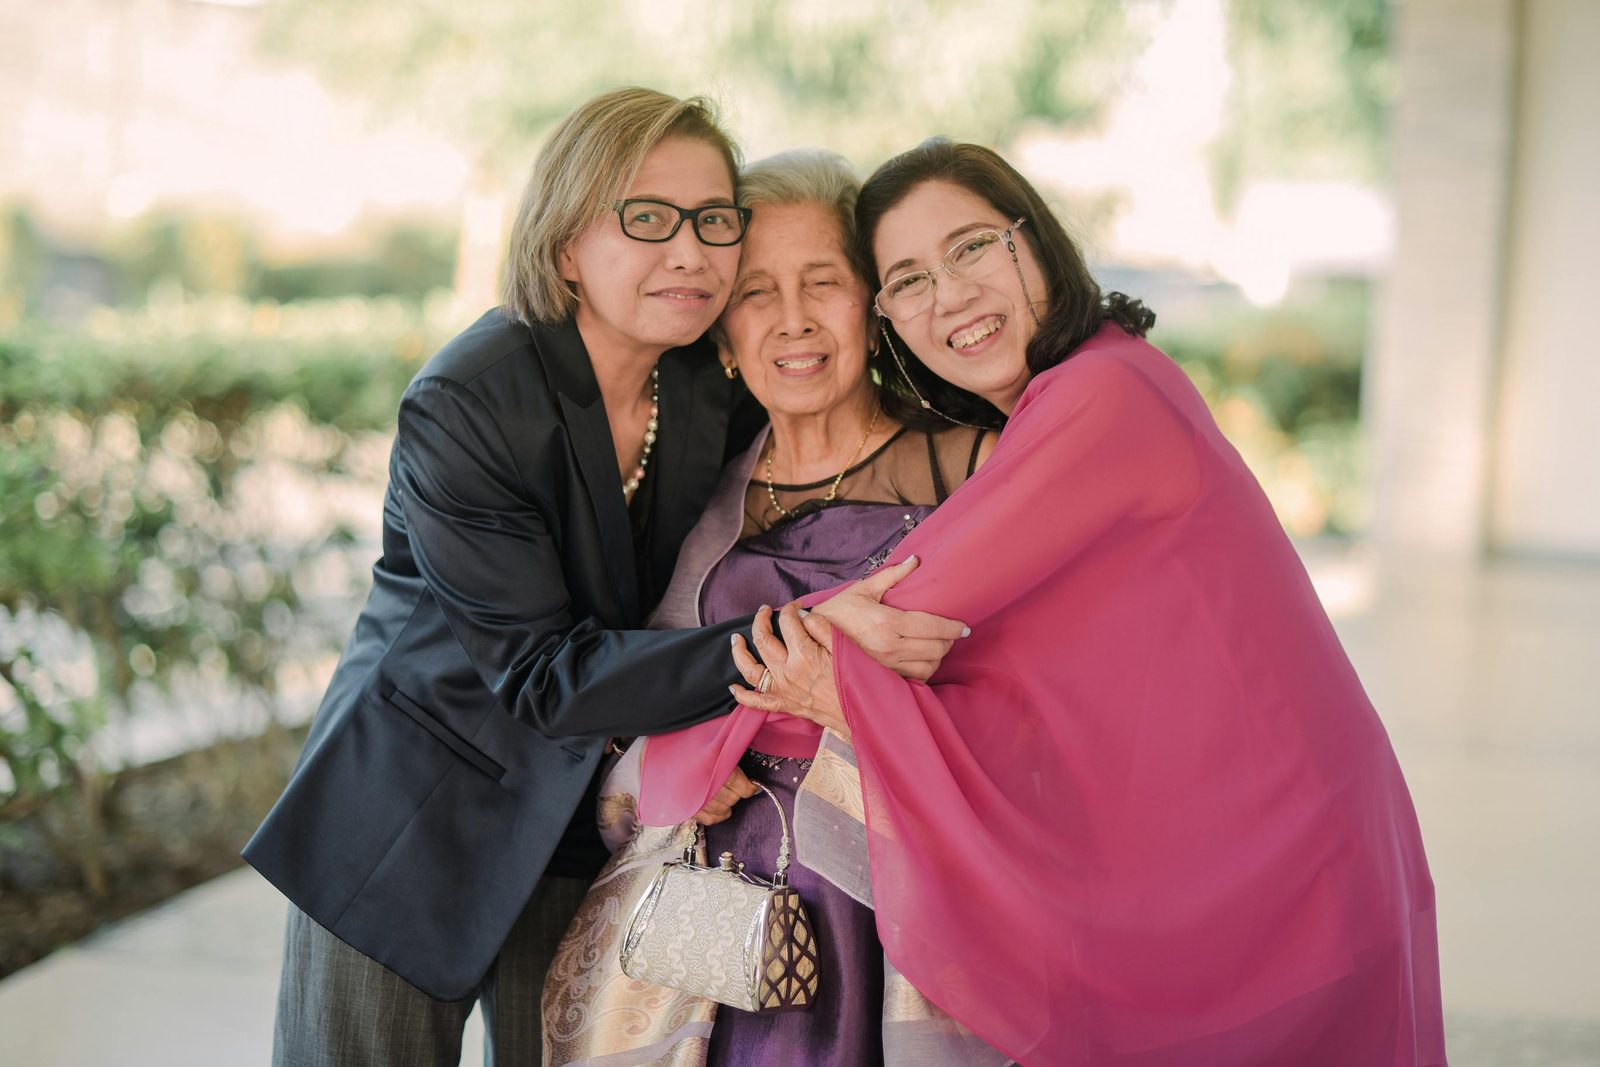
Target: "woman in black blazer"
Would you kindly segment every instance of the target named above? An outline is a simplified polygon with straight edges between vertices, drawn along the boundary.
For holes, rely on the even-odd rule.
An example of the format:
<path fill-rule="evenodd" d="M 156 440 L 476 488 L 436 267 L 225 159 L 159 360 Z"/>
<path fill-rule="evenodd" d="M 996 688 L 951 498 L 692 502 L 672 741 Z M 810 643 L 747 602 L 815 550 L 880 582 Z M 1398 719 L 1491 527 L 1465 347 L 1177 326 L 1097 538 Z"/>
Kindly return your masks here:
<path fill-rule="evenodd" d="M 273 1062 L 287 1065 L 456 1064 L 465 1017 L 481 999 L 495 1062 L 533 1063 L 538 1055 L 538 993 L 551 950 L 604 858 L 590 804 L 606 738 L 674 730 L 729 711 L 729 639 L 749 618 L 691 631 L 644 631 L 641 622 L 668 582 L 679 546 L 714 485 L 723 460 L 747 446 L 762 418 L 700 339 L 728 300 L 748 212 L 733 206 L 737 152 L 704 101 L 627 88 L 589 100 L 557 127 L 538 158 L 512 235 L 505 306 L 487 314 L 432 357 L 402 398 L 373 587 L 330 684 L 290 783 L 243 855 L 291 900 Z M 846 594 L 831 617 L 892 667 L 943 652 L 961 625 L 888 610 L 863 593 Z"/>

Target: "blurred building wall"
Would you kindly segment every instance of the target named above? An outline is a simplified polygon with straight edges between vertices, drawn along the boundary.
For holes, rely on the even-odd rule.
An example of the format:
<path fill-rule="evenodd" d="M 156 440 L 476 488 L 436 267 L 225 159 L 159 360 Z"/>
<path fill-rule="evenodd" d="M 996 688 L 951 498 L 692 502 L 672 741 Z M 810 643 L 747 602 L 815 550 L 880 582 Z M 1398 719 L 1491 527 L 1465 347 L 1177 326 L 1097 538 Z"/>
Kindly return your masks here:
<path fill-rule="evenodd" d="M 1600 325 L 1591 313 L 1600 229 L 1600 126 L 1595 119 L 1600 80 L 1591 58 L 1600 51 L 1600 4 L 1585 0 L 1411 0 L 1398 9 L 1399 96 L 1391 130 L 1399 234 L 1368 365 L 1366 407 L 1375 499 L 1373 538 L 1391 559 L 1477 558 L 1487 551 L 1600 558 L 1600 419 L 1590 410 L 1600 392 Z"/>
<path fill-rule="evenodd" d="M 1490 531 L 1494 545 L 1539 552 L 1600 555 L 1600 292 L 1600 47 L 1600 4 L 1592 0 L 1535 0 L 1524 5 L 1520 37 L 1521 52 L 1515 159 L 1512 173 L 1503 365 L 1491 498 Z"/>

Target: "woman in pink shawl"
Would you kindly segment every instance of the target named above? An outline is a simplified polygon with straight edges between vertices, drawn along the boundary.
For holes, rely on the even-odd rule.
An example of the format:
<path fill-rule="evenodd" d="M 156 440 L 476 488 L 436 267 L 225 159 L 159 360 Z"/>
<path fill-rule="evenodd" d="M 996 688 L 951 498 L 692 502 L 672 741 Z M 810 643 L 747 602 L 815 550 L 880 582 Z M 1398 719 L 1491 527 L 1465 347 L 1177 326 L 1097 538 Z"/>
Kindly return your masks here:
<path fill-rule="evenodd" d="M 1103 299 L 1075 247 L 1032 186 L 992 151 L 935 139 L 884 164 L 858 199 L 858 234 L 873 270 L 884 341 L 914 402 L 967 422 L 997 410 L 1008 419 L 992 458 L 948 502 L 902 541 L 891 560 L 918 555 L 922 564 L 884 602 L 961 619 L 973 629 L 926 684 L 877 666 L 821 616 L 783 609 L 780 644 L 763 612 L 753 634 L 760 663 L 737 640 L 735 657 L 750 687 L 735 694 L 752 713 L 793 714 L 852 739 L 859 767 L 875 917 L 888 962 L 938 1008 L 1019 1063 L 1190 1067 L 1197 1064 L 1402 1065 L 1444 1063 L 1433 890 L 1411 801 L 1388 739 L 1266 498 L 1180 369 L 1141 338 L 1154 316 L 1124 297 Z M 691 809 L 722 781 L 712 758 L 695 781 L 667 782 L 653 799 L 648 760 L 642 805 L 660 815 Z M 737 717 L 678 735 L 660 750 L 716 752 L 719 738 L 739 729 Z"/>

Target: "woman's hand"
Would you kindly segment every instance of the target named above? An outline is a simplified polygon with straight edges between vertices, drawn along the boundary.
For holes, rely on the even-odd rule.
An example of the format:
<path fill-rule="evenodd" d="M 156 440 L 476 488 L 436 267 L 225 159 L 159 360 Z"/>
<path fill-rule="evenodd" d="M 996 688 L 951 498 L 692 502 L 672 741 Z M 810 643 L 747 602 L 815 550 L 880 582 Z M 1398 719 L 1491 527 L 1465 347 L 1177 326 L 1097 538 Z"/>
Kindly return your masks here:
<path fill-rule="evenodd" d="M 758 788 L 744 773 L 740 768 L 735 767 L 727 781 L 694 817 L 695 821 L 703 826 L 709 826 L 724 821 L 730 817 L 735 804 L 756 794 Z"/>
<path fill-rule="evenodd" d="M 753 634 L 758 661 L 743 638 L 737 634 L 732 638 L 734 662 L 750 688 L 732 684 L 729 688 L 738 703 L 761 711 L 778 712 L 801 717 L 833 730 L 849 740 L 850 733 L 843 714 L 833 675 L 832 655 L 827 648 L 812 637 L 793 603 L 777 614 L 781 642 L 772 630 L 772 608 L 763 606 L 754 619 Z M 770 670 L 771 680 L 766 692 L 757 691 L 763 677 Z"/>
<path fill-rule="evenodd" d="M 818 614 L 854 641 L 869 657 L 904 677 L 925 681 L 933 675 L 956 640 L 971 633 L 963 623 L 923 612 L 900 610 L 881 604 L 882 597 L 919 565 L 915 555 L 899 564 L 881 569 L 812 608 L 806 619 L 808 626 Z"/>

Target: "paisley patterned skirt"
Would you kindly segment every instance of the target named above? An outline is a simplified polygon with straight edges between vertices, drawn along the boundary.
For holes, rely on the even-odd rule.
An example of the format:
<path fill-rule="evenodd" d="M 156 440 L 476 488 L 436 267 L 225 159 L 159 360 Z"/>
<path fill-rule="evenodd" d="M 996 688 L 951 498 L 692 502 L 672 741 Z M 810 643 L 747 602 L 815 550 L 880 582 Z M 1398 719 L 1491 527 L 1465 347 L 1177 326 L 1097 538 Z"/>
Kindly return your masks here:
<path fill-rule="evenodd" d="M 790 881 L 801 893 L 817 934 L 822 970 L 817 1002 L 809 1009 L 777 1015 L 749 1015 L 687 993 L 634 980 L 620 970 L 619 953 L 623 925 L 662 862 L 677 858 L 695 838 L 692 821 L 673 827 L 640 826 L 635 815 L 640 747 L 630 752 L 607 779 L 598 808 L 600 830 L 617 850 L 597 877 L 558 948 L 542 991 L 543 1063 L 548 1067 L 703 1067 L 714 1064 L 921 1067 L 1004 1067 L 1012 1062 L 934 1006 L 884 959 L 871 910 L 835 884 L 855 887 L 856 894 L 868 897 L 865 844 L 843 830 L 864 817 L 852 749 L 833 734 L 826 734 L 813 762 L 747 753 L 743 770 L 777 794 L 794 828 L 795 794 L 801 783 L 813 833 L 799 833 L 797 861 L 810 849 L 834 882 L 795 862 L 790 867 Z M 732 818 L 707 832 L 713 853 L 732 852 L 755 873 L 771 874 L 781 837 L 775 810 L 764 799 L 739 804 Z"/>

